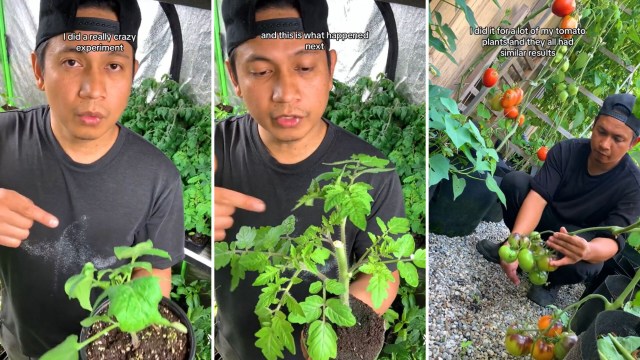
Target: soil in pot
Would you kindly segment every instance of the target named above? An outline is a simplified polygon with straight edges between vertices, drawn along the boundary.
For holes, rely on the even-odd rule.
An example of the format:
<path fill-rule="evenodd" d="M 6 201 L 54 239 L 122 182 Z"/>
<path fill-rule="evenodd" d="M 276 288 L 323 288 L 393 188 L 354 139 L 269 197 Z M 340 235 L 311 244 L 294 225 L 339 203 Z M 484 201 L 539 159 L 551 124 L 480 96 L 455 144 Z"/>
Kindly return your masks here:
<path fill-rule="evenodd" d="M 186 236 L 185 246 L 189 249 L 199 254 L 206 246 L 210 241 L 210 237 L 199 233 L 187 233 Z"/>
<path fill-rule="evenodd" d="M 187 359 L 189 348 L 187 334 L 183 334 L 172 328 L 154 325 L 137 333 L 139 341 L 138 347 L 134 349 L 130 335 L 126 333 L 121 332 L 117 329 L 112 330 L 86 347 L 87 359 L 115 360 L 138 359 L 148 359 L 181 360 Z M 180 321 L 179 317 L 175 314 L 165 305 L 161 303 L 159 307 L 160 314 L 171 322 Z M 87 338 L 90 337 L 109 326 L 109 325 L 103 322 L 97 322 L 88 329 Z M 107 308 L 106 307 L 98 314 L 104 314 Z"/>
<path fill-rule="evenodd" d="M 385 331 L 383 318 L 377 315 L 372 308 L 358 299 L 350 295 L 350 305 L 353 313 L 356 318 L 356 325 L 352 327 L 337 327 L 336 332 L 338 341 L 337 356 L 336 360 L 376 360 L 384 345 L 384 339 Z M 301 339 L 303 351 L 303 355 L 307 358 L 306 347 L 306 335 L 308 330 L 308 326 L 304 327 Z"/>

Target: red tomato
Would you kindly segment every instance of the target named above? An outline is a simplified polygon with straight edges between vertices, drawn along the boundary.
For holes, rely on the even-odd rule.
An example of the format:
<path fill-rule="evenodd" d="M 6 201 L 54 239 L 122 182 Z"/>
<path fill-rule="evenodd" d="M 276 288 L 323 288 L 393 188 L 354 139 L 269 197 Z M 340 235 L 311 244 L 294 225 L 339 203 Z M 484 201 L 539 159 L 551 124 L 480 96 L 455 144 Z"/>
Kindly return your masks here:
<path fill-rule="evenodd" d="M 538 331 L 542 332 L 549 328 L 543 335 L 550 337 L 554 337 L 560 335 L 563 329 L 562 322 L 556 321 L 554 325 L 550 326 L 552 320 L 552 315 L 544 315 L 539 318 L 538 323 Z"/>
<path fill-rule="evenodd" d="M 552 360 L 554 356 L 554 343 L 548 343 L 542 339 L 538 339 L 533 347 L 532 354 L 533 359 L 538 360 Z"/>
<path fill-rule="evenodd" d="M 512 107 L 517 105 L 518 96 L 516 91 L 513 89 L 508 89 L 504 94 L 502 98 L 501 103 L 502 107 L 506 109 L 507 108 Z"/>
<path fill-rule="evenodd" d="M 575 0 L 555 0 L 552 5 L 552 11 L 556 16 L 563 17 L 570 14 L 574 11 L 576 7 L 576 3 Z"/>
<path fill-rule="evenodd" d="M 573 29 L 577 28 L 578 24 L 578 21 L 574 18 L 568 15 L 564 17 L 563 17 L 560 24 L 560 28 L 565 29 Z M 566 39 L 569 39 L 574 35 L 570 34 L 563 34 L 562 37 Z"/>
<path fill-rule="evenodd" d="M 504 109 L 504 115 L 508 118 L 515 119 L 518 117 L 519 113 L 518 108 L 514 106 L 512 106 Z"/>
<path fill-rule="evenodd" d="M 482 80 L 483 85 L 486 87 L 492 87 L 497 83 L 499 79 L 499 76 L 498 71 L 492 68 L 489 68 L 485 70 Z"/>
<path fill-rule="evenodd" d="M 523 126 L 523 125 L 525 121 L 525 117 L 522 113 L 518 118 L 518 124 L 520 127 Z"/>
<path fill-rule="evenodd" d="M 520 105 L 522 101 L 524 96 L 524 94 L 523 90 L 519 87 L 514 88 L 514 89 L 516 93 L 517 97 L 516 105 Z"/>
<path fill-rule="evenodd" d="M 543 146 L 539 148 L 537 152 L 537 156 L 540 161 L 545 161 L 546 159 L 547 154 L 548 150 L 546 146 Z"/>

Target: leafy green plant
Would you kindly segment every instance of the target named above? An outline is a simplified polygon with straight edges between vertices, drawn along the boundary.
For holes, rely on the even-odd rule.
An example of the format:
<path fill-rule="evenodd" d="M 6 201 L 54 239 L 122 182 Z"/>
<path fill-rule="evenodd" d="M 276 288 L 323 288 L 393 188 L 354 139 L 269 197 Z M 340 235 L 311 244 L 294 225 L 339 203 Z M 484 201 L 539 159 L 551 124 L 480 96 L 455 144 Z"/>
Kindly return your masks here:
<path fill-rule="evenodd" d="M 158 278 L 151 276 L 132 279 L 134 269 L 139 268 L 152 272 L 152 266 L 149 262 L 137 261 L 141 256 L 155 256 L 170 259 L 169 254 L 165 251 L 153 248 L 151 240 L 130 247 L 114 247 L 114 253 L 118 260 L 130 259 L 130 262 L 114 269 L 104 269 L 98 271 L 92 263 L 86 263 L 80 273 L 69 278 L 65 284 L 65 292 L 72 298 L 78 299 L 82 308 L 91 311 L 104 300 L 108 298 L 109 304 L 106 315 L 93 315 L 81 321 L 82 327 L 88 327 L 100 321 L 111 324 L 90 338 L 79 343 L 77 335 L 70 335 L 61 343 L 43 355 L 41 360 L 55 360 L 78 359 L 78 351 L 89 344 L 103 336 L 113 329 L 118 329 L 130 335 L 134 346 L 139 340 L 136 333 L 152 325 L 158 325 L 171 327 L 183 333 L 187 332 L 186 326 L 179 322 L 172 322 L 162 317 L 158 310 L 158 306 L 162 298 L 162 294 Z M 90 297 L 93 289 L 97 289 L 102 291 L 92 306 Z"/>
<path fill-rule="evenodd" d="M 211 336 L 212 332 L 211 325 L 211 306 L 204 306 L 201 302 L 201 298 L 203 294 L 210 294 L 211 284 L 209 281 L 200 279 L 187 283 L 181 274 L 176 274 L 172 276 L 172 284 L 175 288 L 171 294 L 172 299 L 178 301 L 185 300 L 187 316 L 193 327 L 194 331 L 194 337 L 196 344 L 196 351 L 195 358 L 198 360 L 211 360 Z"/>
<path fill-rule="evenodd" d="M 488 189 L 496 193 L 501 202 L 505 204 L 505 197 L 493 177 L 499 159 L 496 150 L 486 142 L 475 123 L 459 112 L 457 104 L 451 97 L 452 91 L 435 85 L 429 85 L 429 140 L 430 144 L 429 161 L 429 187 L 434 186 L 443 180 L 451 178 L 453 185 L 453 198 L 455 199 L 463 192 L 467 181 L 460 175 L 471 176 L 475 172 L 488 172 L 485 182 Z"/>
<path fill-rule="evenodd" d="M 186 92 L 184 86 L 170 79 L 165 74 L 160 82 L 152 78 L 144 79 L 140 85 L 132 90 L 128 105 L 120 120 L 122 124 L 151 142 L 173 161 L 181 175 L 184 189 L 183 199 L 185 206 L 185 230 L 192 232 L 197 232 L 211 237 L 211 108 L 210 104 L 198 105 Z"/>
<path fill-rule="evenodd" d="M 322 201 L 325 215 L 320 226 L 310 226 L 298 236 L 292 236 L 295 226 L 295 217 L 289 216 L 278 226 L 257 228 L 241 227 L 235 241 L 215 243 L 215 269 L 231 265 L 231 286 L 234 290 L 247 271 L 256 271 L 260 274 L 252 285 L 263 287 L 254 311 L 262 325 L 257 334 L 256 344 L 268 360 L 282 358 L 284 348 L 294 355 L 296 350 L 292 323 L 310 324 L 306 343 L 310 357 L 316 360 L 325 360 L 336 357 L 337 341 L 334 326 L 354 327 L 356 321 L 349 305 L 349 283 L 358 273 L 371 274 L 371 278 L 366 291 L 371 292 L 373 307 L 379 307 L 387 295 L 388 282 L 394 279 L 386 264 L 395 261 L 401 277 L 411 286 L 418 286 L 418 275 L 416 267 L 424 268 L 426 264 L 426 253 L 424 249 L 415 250 L 414 240 L 409 233 L 409 220 L 402 218 L 392 218 L 386 223 L 378 218 L 377 223 L 381 234 L 368 233 L 372 243 L 364 255 L 349 267 L 345 243 L 347 222 L 366 232 L 366 217 L 370 214 L 373 198 L 369 195 L 370 185 L 356 181 L 362 174 L 372 174 L 390 171 L 387 160 L 364 155 L 355 155 L 349 160 L 328 164 L 335 168 L 313 180 L 306 195 L 299 199 L 296 207 L 311 206 L 318 200 Z M 309 296 L 301 303 L 290 295 L 291 288 L 302 282 L 300 275 L 304 272 L 314 274 L 319 280 L 309 284 Z M 317 266 L 323 265 L 332 255 L 338 264 L 338 279 L 330 278 L 318 271 Z"/>
<path fill-rule="evenodd" d="M 425 125 L 426 109 L 425 104 L 414 104 L 408 101 L 396 88 L 394 83 L 381 74 L 374 80 L 368 77 L 361 77 L 352 87 L 334 80 L 334 88 L 330 94 L 329 100 L 324 116 L 333 123 L 358 136 L 375 147 L 392 161 L 401 180 L 406 208 L 406 215 L 410 223 L 411 231 L 415 234 L 425 235 L 425 190 L 426 184 L 425 163 L 426 155 Z"/>

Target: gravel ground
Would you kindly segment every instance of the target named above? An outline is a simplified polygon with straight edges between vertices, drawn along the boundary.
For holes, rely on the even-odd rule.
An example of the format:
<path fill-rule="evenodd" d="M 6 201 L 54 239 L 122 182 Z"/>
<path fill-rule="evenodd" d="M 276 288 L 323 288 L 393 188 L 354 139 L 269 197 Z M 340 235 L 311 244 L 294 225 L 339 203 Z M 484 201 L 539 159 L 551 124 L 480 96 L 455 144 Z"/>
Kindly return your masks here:
<path fill-rule="evenodd" d="M 504 349 L 503 341 L 507 326 L 517 321 L 521 323 L 533 323 L 544 313 L 551 312 L 526 299 L 526 294 L 530 284 L 526 276 L 521 276 L 521 283 L 517 288 L 509 281 L 497 264 L 487 262 L 475 249 L 475 244 L 482 239 L 489 239 L 495 242 L 505 239 L 509 234 L 508 228 L 502 223 L 482 222 L 471 235 L 460 237 L 449 237 L 441 235 L 429 234 L 429 343 L 430 359 L 446 360 L 451 359 L 517 359 L 508 355 Z M 584 291 L 584 285 L 572 285 L 561 288 L 557 305 L 564 307 L 576 301 Z M 462 342 L 471 341 L 469 347 L 463 348 Z"/>

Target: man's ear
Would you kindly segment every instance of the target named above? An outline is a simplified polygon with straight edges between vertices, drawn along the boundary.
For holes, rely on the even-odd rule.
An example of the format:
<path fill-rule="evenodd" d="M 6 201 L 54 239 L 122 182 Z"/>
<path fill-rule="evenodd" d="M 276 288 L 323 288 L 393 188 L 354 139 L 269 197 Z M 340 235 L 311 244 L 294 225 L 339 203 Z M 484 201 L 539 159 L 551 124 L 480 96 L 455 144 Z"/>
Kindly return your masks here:
<path fill-rule="evenodd" d="M 632 148 L 640 142 L 640 137 L 636 137 L 635 140 L 632 141 L 632 143 L 631 148 Z"/>
<path fill-rule="evenodd" d="M 229 60 L 226 60 L 225 63 L 226 68 L 234 88 L 235 93 L 238 97 L 242 98 L 242 95 L 240 87 L 239 87 L 237 79 L 234 76 Z"/>
<path fill-rule="evenodd" d="M 135 76 L 139 68 L 139 64 L 138 60 L 134 60 L 133 69 L 133 74 L 132 79 L 136 77 Z"/>
<path fill-rule="evenodd" d="M 46 90 L 45 89 L 43 73 L 43 70 L 37 60 L 37 56 L 35 52 L 31 52 L 31 59 L 33 72 L 36 80 L 36 84 L 38 88 L 42 91 Z"/>
<path fill-rule="evenodd" d="M 330 71 L 331 79 L 333 79 L 334 72 L 337 61 L 337 52 L 334 50 L 330 50 L 330 57 L 329 57 L 331 62 L 330 67 Z"/>

